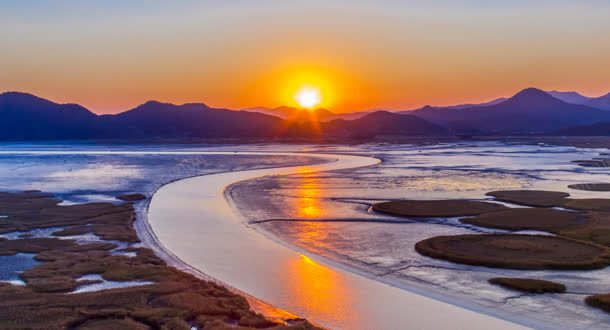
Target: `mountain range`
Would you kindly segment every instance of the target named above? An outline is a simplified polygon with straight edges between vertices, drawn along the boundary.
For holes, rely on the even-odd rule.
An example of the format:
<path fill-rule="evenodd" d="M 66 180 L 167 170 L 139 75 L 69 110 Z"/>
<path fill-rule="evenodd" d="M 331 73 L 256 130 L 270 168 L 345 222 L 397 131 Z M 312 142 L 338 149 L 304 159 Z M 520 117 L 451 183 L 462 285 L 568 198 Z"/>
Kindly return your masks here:
<path fill-rule="evenodd" d="M 25 140 L 96 139 L 144 139 L 273 138 L 300 138 L 367 139 L 384 136 L 504 135 L 533 135 L 538 134 L 557 135 L 610 135 L 610 112 L 603 107 L 610 97 L 588 98 L 576 93 L 548 92 L 533 88 L 528 88 L 509 98 L 504 98 L 485 103 L 443 107 L 428 106 L 410 111 L 393 112 L 380 110 L 345 114 L 337 114 L 325 109 L 310 111 L 287 107 L 246 109 L 241 111 L 213 108 L 201 103 L 189 103 L 180 105 L 150 101 L 132 109 L 115 115 L 98 115 L 77 104 L 59 104 L 27 93 L 11 92 L 0 94 L 0 141 Z"/>
<path fill-rule="evenodd" d="M 374 111 L 369 111 L 346 113 L 334 113 L 329 110 L 323 108 L 319 108 L 308 111 L 303 111 L 299 108 L 284 106 L 273 108 L 258 107 L 245 109 L 241 111 L 250 112 L 254 112 L 266 114 L 278 117 L 286 120 L 299 121 L 305 121 L 314 120 L 322 122 L 328 122 L 337 119 L 351 120 L 360 118 Z"/>
<path fill-rule="evenodd" d="M 604 95 L 599 97 L 590 97 L 584 96 L 576 92 L 567 92 L 551 91 L 547 92 L 554 97 L 559 99 L 565 102 L 575 104 L 586 105 L 595 108 L 610 111 L 610 93 Z"/>
<path fill-rule="evenodd" d="M 541 90 L 533 88 L 528 88 L 501 102 L 488 105 L 467 107 L 458 109 L 448 108 L 425 107 L 408 113 L 434 123 L 451 128 L 456 131 L 466 131 L 490 134 L 543 134 L 552 132 L 572 126 L 587 125 L 602 122 L 610 122 L 610 112 L 584 105 L 568 103 L 554 97 L 550 94 Z"/>

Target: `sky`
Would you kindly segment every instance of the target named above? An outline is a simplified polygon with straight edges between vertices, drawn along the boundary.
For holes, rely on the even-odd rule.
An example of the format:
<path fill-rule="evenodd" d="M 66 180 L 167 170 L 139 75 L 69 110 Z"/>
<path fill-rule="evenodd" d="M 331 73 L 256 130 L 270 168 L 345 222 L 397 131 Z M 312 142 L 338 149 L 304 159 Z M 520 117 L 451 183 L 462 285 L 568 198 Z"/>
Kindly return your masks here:
<path fill-rule="evenodd" d="M 371 109 L 413 109 L 427 104 L 444 105 L 479 102 L 511 95 L 528 86 L 551 90 L 574 90 L 590 96 L 598 96 L 610 91 L 610 0 L 573 1 L 520 0 L 508 1 L 456 0 L 408 1 L 315 0 L 305 1 L 277 0 L 210 0 L 206 1 L 108 0 L 102 1 L 0 0 L 0 91 L 23 91 L 59 102 L 78 103 L 97 113 L 114 113 L 124 111 L 152 99 L 171 103 L 202 102 L 214 107 L 236 109 L 260 106 L 297 105 L 293 94 L 305 85 L 320 89 L 323 106 L 339 113 Z"/>

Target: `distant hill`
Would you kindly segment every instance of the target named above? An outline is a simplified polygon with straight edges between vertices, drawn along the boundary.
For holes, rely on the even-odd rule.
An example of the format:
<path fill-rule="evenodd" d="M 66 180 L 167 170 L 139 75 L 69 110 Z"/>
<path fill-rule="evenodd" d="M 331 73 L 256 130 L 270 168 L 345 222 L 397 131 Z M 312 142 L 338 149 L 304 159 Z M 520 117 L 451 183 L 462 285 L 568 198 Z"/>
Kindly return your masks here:
<path fill-rule="evenodd" d="M 464 104 L 448 106 L 435 106 L 427 105 L 421 108 L 420 108 L 415 110 L 418 110 L 434 108 L 449 109 L 462 109 L 476 107 L 482 107 L 490 105 L 494 105 L 505 101 L 508 98 L 499 98 L 491 101 L 475 104 Z M 398 111 L 395 113 L 404 114 L 411 114 L 414 110 L 406 110 L 402 111 Z"/>
<path fill-rule="evenodd" d="M 201 103 L 191 103 L 179 105 L 154 101 L 149 101 L 131 110 L 114 115 L 100 116 L 101 121 L 106 125 L 120 125 L 129 127 L 135 137 L 169 137 L 173 138 L 194 137 L 198 138 L 211 137 L 268 137 L 274 135 L 274 128 L 280 124 L 281 119 L 271 116 L 258 113 L 240 112 L 231 110 L 211 108 Z"/>
<path fill-rule="evenodd" d="M 600 109 L 610 111 L 610 93 L 607 94 L 596 98 L 591 98 L 586 104 L 586 105 Z"/>
<path fill-rule="evenodd" d="M 570 127 L 559 130 L 553 132 L 549 132 L 548 136 L 549 135 L 558 136 L 610 136 L 610 122 L 603 122 L 590 125 L 585 125 Z"/>
<path fill-rule="evenodd" d="M 313 121 L 326 122 L 338 119 L 344 119 L 349 120 L 359 118 L 371 112 L 363 112 L 343 113 L 337 114 L 323 108 L 319 108 L 311 110 L 302 109 L 293 107 L 282 106 L 275 108 L 270 108 L 260 107 L 244 109 L 241 111 L 250 112 L 256 112 L 275 116 L 286 120 L 295 121 Z"/>
<path fill-rule="evenodd" d="M 81 106 L 72 104 L 58 104 L 29 94 L 19 93 L 0 93 L 0 140 L 46 140 L 69 139 L 127 139 L 136 138 L 140 139 L 223 138 L 330 137 L 341 137 L 345 138 L 384 135 L 426 135 L 447 134 L 447 129 L 412 116 L 395 114 L 387 112 L 374 112 L 356 120 L 334 120 L 330 122 L 320 122 L 313 120 L 287 120 L 262 113 L 211 108 L 201 103 L 189 103 L 180 105 L 150 101 L 124 112 L 114 115 L 97 115 Z M 310 116 L 311 112 L 299 112 L 299 116 Z"/>
<path fill-rule="evenodd" d="M 75 104 L 58 104 L 29 94 L 16 92 L 0 93 L 0 139 L 61 139 L 75 136 L 90 137 L 103 135 L 103 129 L 96 120 L 97 116 L 83 107 Z"/>
<path fill-rule="evenodd" d="M 318 121 L 327 121 L 332 119 L 335 115 L 334 113 L 326 109 L 320 108 L 309 110 L 292 107 L 284 106 L 274 108 L 270 108 L 260 107 L 241 110 L 247 112 L 252 112 L 261 113 L 281 118 L 286 120 L 295 121 L 309 121 L 313 120 Z"/>
<path fill-rule="evenodd" d="M 279 110 L 293 115 L 286 119 L 264 113 L 212 108 L 202 103 L 189 103 L 180 105 L 150 101 L 124 112 L 114 115 L 97 115 L 77 104 L 59 104 L 29 94 L 13 92 L 0 94 L 0 140 L 117 139 L 177 139 L 284 138 L 323 138 L 354 139 L 394 136 L 490 135 L 549 134 L 576 135 L 609 135 L 610 112 L 583 105 L 573 104 L 562 101 L 541 90 L 531 88 L 521 91 L 509 99 L 488 104 L 462 107 L 425 107 L 411 112 L 401 113 L 378 111 L 353 114 L 335 114 L 323 109 L 312 112 L 287 107 Z M 318 116 L 327 120 L 317 120 Z"/>
<path fill-rule="evenodd" d="M 565 102 L 575 104 L 585 104 L 590 100 L 588 97 L 584 96 L 577 92 L 572 92 L 568 91 L 568 92 L 557 91 L 553 90 L 554 91 L 548 91 L 547 93 L 556 98 Z"/>
<path fill-rule="evenodd" d="M 324 130 L 330 135 L 347 136 L 357 138 L 383 136 L 437 136 L 450 134 L 450 130 L 442 126 L 428 122 L 415 116 L 407 114 L 399 114 L 386 111 L 377 111 L 353 120 L 346 120 L 340 119 L 324 124 Z"/>
<path fill-rule="evenodd" d="M 610 93 L 599 97 L 590 97 L 584 96 L 576 92 L 566 92 L 552 91 L 548 93 L 565 102 L 575 104 L 586 105 L 598 109 L 610 111 Z"/>
<path fill-rule="evenodd" d="M 410 113 L 416 116 L 432 122 L 450 127 L 456 130 L 481 130 L 491 134 L 533 134 L 557 130 L 576 125 L 586 125 L 601 122 L 610 121 L 610 113 L 605 111 L 582 105 L 573 104 L 562 101 L 541 90 L 533 88 L 528 88 L 518 93 L 512 97 L 502 102 L 493 105 L 470 107 L 459 109 L 425 107 Z"/>

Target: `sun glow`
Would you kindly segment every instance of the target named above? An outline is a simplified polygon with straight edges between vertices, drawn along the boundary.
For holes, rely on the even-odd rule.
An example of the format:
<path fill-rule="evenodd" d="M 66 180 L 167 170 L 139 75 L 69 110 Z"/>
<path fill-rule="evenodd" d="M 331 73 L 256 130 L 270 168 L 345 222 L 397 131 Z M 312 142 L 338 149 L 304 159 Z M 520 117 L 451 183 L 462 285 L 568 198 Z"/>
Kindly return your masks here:
<path fill-rule="evenodd" d="M 319 89 L 307 86 L 308 87 L 303 87 L 296 92 L 295 99 L 301 107 L 309 109 L 313 109 L 313 108 L 321 103 L 321 94 Z"/>

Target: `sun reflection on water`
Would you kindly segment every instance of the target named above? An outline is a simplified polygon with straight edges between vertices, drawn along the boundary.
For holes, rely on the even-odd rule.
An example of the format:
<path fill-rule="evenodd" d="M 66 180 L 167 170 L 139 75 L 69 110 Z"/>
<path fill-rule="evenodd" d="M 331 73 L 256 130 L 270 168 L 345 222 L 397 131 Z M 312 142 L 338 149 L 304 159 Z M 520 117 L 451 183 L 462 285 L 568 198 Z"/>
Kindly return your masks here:
<path fill-rule="evenodd" d="M 318 176 L 312 173 L 305 172 L 299 180 L 299 181 L 296 185 L 296 189 L 295 193 L 297 197 L 293 206 L 296 211 L 296 216 L 300 218 L 310 219 L 323 217 L 324 212 L 319 199 L 321 196 L 320 184 Z"/>
<path fill-rule="evenodd" d="M 353 302 L 353 298 L 346 286 L 343 279 L 334 271 L 326 266 L 322 265 L 305 255 L 301 255 L 299 259 L 292 259 L 286 267 L 287 275 L 285 278 L 290 282 L 289 285 L 293 289 L 294 299 L 298 301 L 300 305 L 306 306 L 313 313 L 311 315 L 331 313 L 338 316 L 348 311 Z"/>

